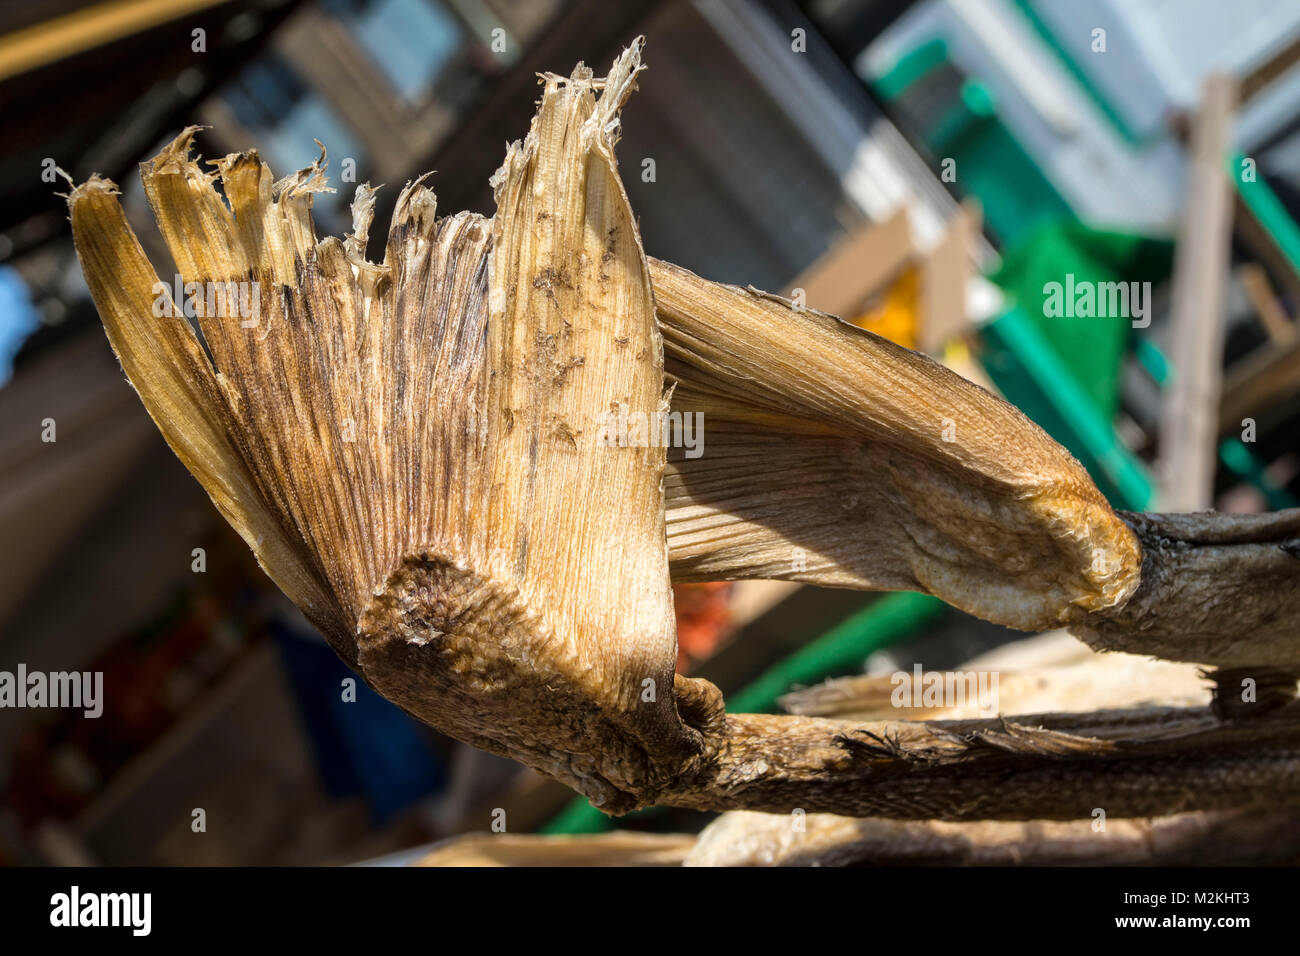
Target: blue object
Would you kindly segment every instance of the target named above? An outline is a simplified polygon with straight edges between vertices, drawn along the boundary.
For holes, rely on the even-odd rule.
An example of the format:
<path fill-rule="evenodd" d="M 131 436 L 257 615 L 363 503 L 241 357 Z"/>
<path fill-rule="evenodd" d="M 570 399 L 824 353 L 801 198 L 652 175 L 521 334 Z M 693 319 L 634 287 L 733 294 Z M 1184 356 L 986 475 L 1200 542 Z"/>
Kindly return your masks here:
<path fill-rule="evenodd" d="M 28 337 L 41 326 L 40 316 L 30 299 L 27 286 L 13 267 L 0 266 L 0 387 L 12 377 L 14 359 Z"/>
<path fill-rule="evenodd" d="M 426 796 L 441 790 L 448 779 L 445 765 L 432 748 L 425 729 L 398 708 L 381 697 L 351 671 L 323 641 L 314 636 L 307 637 L 278 622 L 272 625 L 272 632 L 290 676 L 315 752 L 319 772 L 327 791 L 336 797 L 364 793 L 375 822 L 381 822 Z M 355 681 L 355 701 L 344 701 L 344 679 Z"/>

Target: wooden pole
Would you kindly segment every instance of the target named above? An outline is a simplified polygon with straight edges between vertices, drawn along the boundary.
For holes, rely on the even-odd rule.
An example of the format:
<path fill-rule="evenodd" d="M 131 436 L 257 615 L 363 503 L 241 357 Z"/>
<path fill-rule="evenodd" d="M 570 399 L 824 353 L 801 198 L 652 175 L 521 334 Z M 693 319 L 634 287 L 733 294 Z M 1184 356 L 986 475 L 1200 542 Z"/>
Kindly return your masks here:
<path fill-rule="evenodd" d="M 1160 507 L 1166 511 L 1192 511 L 1210 508 L 1213 493 L 1224 336 L 1224 305 L 1232 227 L 1232 188 L 1225 166 L 1236 96 L 1236 80 L 1222 74 L 1211 74 L 1205 81 L 1192 135 L 1186 204 L 1175 261 L 1169 346 L 1174 375 L 1164 396 L 1160 434 Z"/>

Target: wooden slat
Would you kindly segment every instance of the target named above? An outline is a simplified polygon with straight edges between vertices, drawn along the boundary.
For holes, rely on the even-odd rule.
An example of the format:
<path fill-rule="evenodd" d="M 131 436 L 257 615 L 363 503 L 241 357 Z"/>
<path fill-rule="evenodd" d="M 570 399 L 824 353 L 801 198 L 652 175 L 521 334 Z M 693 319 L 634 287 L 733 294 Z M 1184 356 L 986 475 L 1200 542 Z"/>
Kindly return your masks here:
<path fill-rule="evenodd" d="M 900 208 L 892 217 L 881 223 L 867 225 L 836 242 L 831 249 L 791 284 L 786 294 L 802 288 L 805 307 L 830 313 L 850 320 L 860 313 L 867 302 L 914 257 L 916 250 L 912 237 L 906 208 Z"/>
<path fill-rule="evenodd" d="M 229 0 L 113 0 L 86 9 L 63 15 L 15 32 L 0 38 L 0 80 L 5 79 L 103 45 L 193 12 L 215 6 Z"/>
<path fill-rule="evenodd" d="M 1220 435 L 1224 435 L 1242 430 L 1242 419 L 1249 417 L 1257 417 L 1261 412 L 1276 406 L 1279 401 L 1300 391 L 1300 336 L 1287 343 L 1266 345 L 1232 366 L 1225 377 L 1218 417 Z"/>
<path fill-rule="evenodd" d="M 1256 263 L 1247 263 L 1238 270 L 1243 287 L 1268 335 L 1273 342 L 1280 344 L 1287 344 L 1297 335 L 1296 325 L 1290 320 L 1275 293 L 1264 268 Z"/>
<path fill-rule="evenodd" d="M 1187 201 L 1179 235 L 1174 272 L 1170 346 L 1174 375 L 1163 401 L 1160 432 L 1160 507 L 1167 511 L 1198 511 L 1211 506 L 1214 482 L 1224 335 L 1224 304 L 1230 252 L 1233 200 L 1223 161 L 1230 142 L 1236 92 L 1234 79 L 1215 73 L 1206 79 L 1192 137 Z"/>
<path fill-rule="evenodd" d="M 972 249 L 981 232 L 981 211 L 977 203 L 968 202 L 963 204 L 948 223 L 944 234 L 934 248 L 928 252 L 922 270 L 922 307 L 917 338 L 919 349 L 931 354 L 938 354 L 945 343 L 964 334 L 970 328 L 966 307 L 967 288 L 972 274 Z"/>
<path fill-rule="evenodd" d="M 1300 60 L 1300 34 L 1242 78 L 1240 85 L 1240 103 L 1244 104 L 1285 73 Z"/>

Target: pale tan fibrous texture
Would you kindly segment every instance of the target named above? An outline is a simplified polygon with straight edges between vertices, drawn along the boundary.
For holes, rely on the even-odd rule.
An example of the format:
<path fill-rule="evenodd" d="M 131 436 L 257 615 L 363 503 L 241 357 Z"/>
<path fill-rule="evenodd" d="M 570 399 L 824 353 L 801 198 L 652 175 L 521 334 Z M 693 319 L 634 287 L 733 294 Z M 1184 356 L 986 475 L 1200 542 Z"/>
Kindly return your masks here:
<path fill-rule="evenodd" d="M 1046 715 L 1041 725 L 839 721 L 797 716 L 728 715 L 713 685 L 676 676 L 671 578 L 777 576 L 851 587 L 923 589 L 989 619 L 1026 628 L 1124 621 L 1126 602 L 1147 593 L 1139 628 L 1176 630 L 1179 613 L 1205 611 L 1204 600 L 1162 602 L 1178 588 L 1068 454 L 1010 406 L 928 360 L 831 318 L 646 260 L 614 159 L 620 110 L 641 69 L 639 40 L 599 80 L 581 65 L 567 78 L 546 74 L 536 119 L 494 177 L 496 215 L 437 214 L 434 193 L 420 180 L 401 190 L 381 262 L 365 259 L 375 194 L 358 188 L 349 238 L 315 237 L 311 197 L 326 187 L 323 161 L 277 182 L 254 152 L 224 157 L 210 174 L 191 158 L 191 129 L 141 168 L 146 194 L 183 282 L 227 290 L 226 306 L 197 316 L 201 341 L 173 304 L 127 225 L 111 182 L 94 177 L 69 195 L 73 234 L 91 292 L 124 369 L 162 433 L 281 588 L 378 692 L 441 731 L 559 778 L 611 813 L 659 802 L 695 807 L 883 813 L 916 818 L 1064 818 L 1089 814 L 1103 785 L 1117 816 L 1237 804 L 1264 791 L 1292 800 L 1299 785 L 1290 710 L 1278 711 L 1251 730 L 1265 745 L 1249 772 L 1207 710 L 1130 724 Z M 609 440 L 609 414 L 651 422 L 671 405 L 706 414 L 706 454 L 668 464 L 661 443 Z"/>
<path fill-rule="evenodd" d="M 978 674 L 997 674 L 997 685 L 985 684 L 986 696 L 996 699 L 996 712 L 1004 714 L 1043 713 L 1074 713 L 1098 710 L 1160 706 L 1198 707 L 1208 705 L 1211 696 L 1200 666 L 1153 659 L 1124 653 L 1097 654 L 1090 660 L 1058 666 L 1028 669 L 992 668 L 988 665 L 969 664 L 956 673 L 926 672 L 921 679 L 937 681 L 933 686 L 951 688 L 946 694 L 936 694 L 939 702 L 927 707 L 919 688 L 915 699 L 903 699 L 896 675 L 844 677 L 785 694 L 779 702 L 784 711 L 801 715 L 857 720 L 877 720 L 905 716 L 912 720 L 963 719 L 989 715 L 979 700 Z"/>
<path fill-rule="evenodd" d="M 1013 406 L 922 355 L 773 295 L 712 283 L 668 263 L 651 261 L 651 273 L 668 355 L 668 372 L 676 383 L 673 408 L 704 413 L 706 453 L 694 459 L 674 454 L 666 493 L 675 577 L 694 579 L 745 577 L 786 578 L 833 586 L 926 591 L 980 617 L 1022 629 L 1049 629 L 1123 602 L 1137 586 L 1140 551 L 1133 533 L 1116 517 L 1080 464 Z"/>
<path fill-rule="evenodd" d="M 789 815 L 735 811 L 724 814 L 707 826 L 683 861 L 685 866 L 1152 866 L 1190 866 L 1294 863 L 1300 853 L 1300 832 L 1294 825 L 1294 811 L 1275 810 L 1267 812 L 1192 812 L 1165 817 L 1107 821 L 1104 830 L 1094 826 L 1095 820 L 961 823 L 849 818 L 826 814 L 808 814 L 796 830 Z"/>
<path fill-rule="evenodd" d="M 412 865 L 421 867 L 574 866 L 680 866 L 696 842 L 692 835 L 644 833 L 617 831 L 577 836 L 498 833 L 469 834 L 443 841 Z"/>
<path fill-rule="evenodd" d="M 1051 866 L 1176 866 L 1292 864 L 1300 857 L 1300 828 L 1295 828 L 1295 810 L 1277 809 L 1266 811 L 1194 812 L 1163 817 L 1107 821 L 1103 830 L 1094 819 L 1071 821 L 988 821 L 961 823 L 854 818 L 825 814 L 792 815 L 733 810 L 712 821 L 699 836 L 626 831 L 575 836 L 473 834 L 452 838 L 438 845 L 413 865 L 443 867 L 556 866 L 607 867 L 644 866 L 999 866 L 1022 865 Z"/>
<path fill-rule="evenodd" d="M 141 169 L 149 202 L 185 283 L 256 283 L 257 317 L 213 315 L 198 320 L 212 363 L 182 318 L 155 317 L 154 274 L 124 220 L 111 183 L 94 178 L 70 196 L 74 234 L 91 289 L 125 369 L 167 438 L 274 578 L 376 689 L 419 717 L 477 745 L 516 757 L 572 784 L 610 810 L 660 789 L 700 743 L 677 716 L 673 691 L 676 650 L 661 488 L 663 449 L 601 445 L 597 422 L 613 406 L 650 416 L 664 407 L 662 354 L 644 256 L 612 156 L 620 109 L 640 65 L 633 47 L 602 82 L 581 66 L 568 79 L 547 75 L 537 118 L 494 177 L 498 214 L 437 216 L 434 193 L 417 181 L 401 193 L 381 264 L 364 259 L 374 193 L 359 189 L 351 238 L 315 238 L 310 197 L 326 185 L 319 164 L 277 183 L 253 152 L 215 163 L 230 208 L 190 154 L 191 129 Z"/>
<path fill-rule="evenodd" d="M 673 577 L 684 580 L 780 578 L 836 587 L 923 590 L 984 619 L 1028 631 L 1065 626 L 1093 646 L 1229 668 L 1263 665 L 1300 672 L 1300 508 L 1268 515 L 1114 513 L 1078 462 L 1012 406 L 925 357 L 828 316 L 765 293 L 709 282 L 678 266 L 649 260 L 676 411 L 703 413 L 705 454 L 693 458 L 673 449 L 665 488 Z"/>

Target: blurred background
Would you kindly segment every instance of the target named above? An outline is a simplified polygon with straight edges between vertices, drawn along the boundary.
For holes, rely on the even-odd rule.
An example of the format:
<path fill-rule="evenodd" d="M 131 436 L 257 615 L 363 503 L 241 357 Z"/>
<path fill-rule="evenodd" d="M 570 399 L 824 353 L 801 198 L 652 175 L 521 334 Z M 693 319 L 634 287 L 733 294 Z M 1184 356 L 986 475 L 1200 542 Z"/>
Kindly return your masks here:
<path fill-rule="evenodd" d="M 625 112 L 619 160 L 647 251 L 713 279 L 783 291 L 937 358 L 1009 398 L 1079 458 L 1117 509 L 1261 511 L 1296 506 L 1300 487 L 1300 68 L 1300 4 L 1283 0 L 402 0 L 51 0 L 0 7 L 0 522 L 0 670 L 102 671 L 104 716 L 85 720 L 79 711 L 0 709 L 0 863 L 211 864 L 403 862 L 434 841 L 506 820 L 510 832 L 698 831 L 707 815 L 661 809 L 610 822 L 559 784 L 435 734 L 359 685 L 353 701 L 340 690 L 350 673 L 266 579 L 155 430 L 113 358 L 76 264 L 56 164 L 79 182 L 95 171 L 114 179 L 151 258 L 167 263 L 133 168 L 191 122 L 210 126 L 196 141 L 206 158 L 257 146 L 278 176 L 311 162 L 325 143 L 334 195 L 317 195 L 318 232 L 346 232 L 354 182 L 384 183 L 376 223 L 384 224 L 401 183 L 432 168 L 440 209 L 492 212 L 488 178 L 533 115 L 538 71 L 568 72 L 581 59 L 601 72 L 630 39 L 645 33 L 647 70 Z M 733 711 L 773 710 L 785 690 L 840 674 L 949 667 L 1018 636 L 914 594 L 868 595 L 769 582 L 677 587 L 682 670 L 718 683 Z M 193 831 L 194 809 L 205 810 L 206 832 Z"/>

